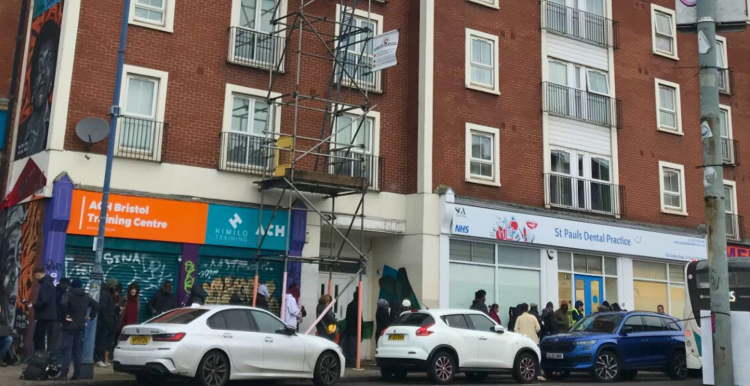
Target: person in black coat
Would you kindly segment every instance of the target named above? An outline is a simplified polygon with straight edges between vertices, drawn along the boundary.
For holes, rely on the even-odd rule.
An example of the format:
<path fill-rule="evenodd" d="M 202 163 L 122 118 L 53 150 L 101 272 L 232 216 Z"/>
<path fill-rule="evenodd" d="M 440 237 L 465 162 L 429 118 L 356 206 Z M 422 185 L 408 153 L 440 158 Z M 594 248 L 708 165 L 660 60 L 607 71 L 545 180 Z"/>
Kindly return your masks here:
<path fill-rule="evenodd" d="M 176 298 L 173 293 L 173 289 L 171 281 L 165 281 L 162 286 L 160 291 L 155 294 L 149 302 L 148 304 L 151 317 L 154 317 L 173 309 L 177 308 L 178 303 Z"/>
<path fill-rule="evenodd" d="M 204 304 L 203 295 L 203 289 L 201 285 L 196 282 L 191 289 L 190 295 L 188 300 L 186 306 L 199 306 Z"/>
<path fill-rule="evenodd" d="M 258 286 L 258 292 L 256 296 L 256 308 L 267 310 L 269 309 L 268 302 L 267 300 L 270 296 L 267 286 L 265 284 Z"/>
<path fill-rule="evenodd" d="M 59 315 L 56 320 L 51 323 L 51 328 L 49 328 L 49 332 L 47 338 L 48 346 L 48 350 L 54 358 L 54 354 L 59 352 L 61 341 L 61 325 L 64 319 L 63 311 L 61 306 L 61 302 L 64 295 L 68 290 L 71 281 L 67 278 L 62 278 L 59 282 L 55 289 L 57 314 Z"/>
<path fill-rule="evenodd" d="M 74 373 L 71 380 L 75 380 L 79 379 L 81 367 L 83 341 L 86 324 L 89 320 L 96 318 L 99 306 L 97 302 L 90 298 L 82 287 L 82 282 L 78 279 L 74 279 L 70 285 L 71 289 L 64 295 L 61 301 L 61 311 L 64 316 L 62 326 L 61 377 L 66 378 L 69 372 L 71 356 L 74 364 Z"/>
<path fill-rule="evenodd" d="M 334 341 L 336 336 L 337 330 L 336 326 L 337 320 L 331 308 L 325 315 L 316 326 L 316 330 L 319 336 Z M 327 294 L 322 295 L 316 308 L 316 317 L 319 317 L 328 306 L 332 300 L 331 296 Z M 332 324 L 334 326 L 329 329 Z"/>
<path fill-rule="evenodd" d="M 53 322 L 58 319 L 55 294 L 56 292 L 53 278 L 48 275 L 43 267 L 36 267 L 34 270 L 34 276 L 40 283 L 37 300 L 27 306 L 33 310 L 36 321 L 33 338 L 34 348 L 34 352 L 46 352 L 46 338 Z"/>
<path fill-rule="evenodd" d="M 380 299 L 377 303 L 376 320 L 376 326 L 377 326 L 375 338 L 377 344 L 379 338 L 383 333 L 390 325 L 389 305 L 388 301 L 384 299 Z"/>
<path fill-rule="evenodd" d="M 356 360 L 357 338 L 358 330 L 357 323 L 362 321 L 361 316 L 359 313 L 359 299 L 358 290 L 355 290 L 353 300 L 348 305 L 346 311 L 346 327 L 342 344 L 343 352 L 345 357 L 346 365 L 352 367 L 356 365 Z"/>
<path fill-rule="evenodd" d="M 118 283 L 116 279 L 110 278 L 101 289 L 99 301 L 99 316 L 97 320 L 96 339 L 94 353 L 94 361 L 97 367 L 106 367 L 109 365 L 105 362 L 106 356 L 106 352 L 110 344 L 113 340 L 117 325 L 116 313 L 116 309 L 119 305 L 115 303 L 111 290 L 115 289 Z"/>
<path fill-rule="evenodd" d="M 543 336 L 547 336 L 556 335 L 559 333 L 558 325 L 556 319 L 554 311 L 554 306 L 552 302 L 548 302 L 545 308 L 542 312 L 543 330 Z"/>

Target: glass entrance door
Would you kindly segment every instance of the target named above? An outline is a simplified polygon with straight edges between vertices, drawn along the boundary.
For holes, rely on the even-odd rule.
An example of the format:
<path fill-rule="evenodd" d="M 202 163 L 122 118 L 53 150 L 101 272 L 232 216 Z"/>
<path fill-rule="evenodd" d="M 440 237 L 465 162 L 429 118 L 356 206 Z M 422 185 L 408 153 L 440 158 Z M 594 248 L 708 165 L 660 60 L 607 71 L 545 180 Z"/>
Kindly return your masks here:
<path fill-rule="evenodd" d="M 596 312 L 601 304 L 603 295 L 603 280 L 601 277 L 597 277 L 584 275 L 575 275 L 575 287 L 576 301 L 580 300 L 584 303 L 585 311 L 585 315 L 589 315 L 593 312 Z"/>

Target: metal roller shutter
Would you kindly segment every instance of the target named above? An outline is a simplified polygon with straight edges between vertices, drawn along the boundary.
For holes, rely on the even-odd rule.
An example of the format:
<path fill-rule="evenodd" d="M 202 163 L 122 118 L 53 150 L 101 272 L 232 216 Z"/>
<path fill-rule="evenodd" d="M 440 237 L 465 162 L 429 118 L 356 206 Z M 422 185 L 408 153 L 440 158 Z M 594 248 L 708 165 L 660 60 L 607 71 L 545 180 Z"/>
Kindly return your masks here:
<path fill-rule="evenodd" d="M 252 303 L 252 298 L 256 263 L 251 259 L 216 257 L 200 255 L 199 260 L 199 266 L 197 280 L 202 286 L 206 293 L 206 304 L 228 304 L 233 293 L 237 293 L 247 305 Z M 278 315 L 280 310 L 281 298 L 281 289 L 283 281 L 283 262 L 275 261 L 260 261 L 259 282 L 267 285 L 271 296 L 269 303 L 269 310 Z"/>
<path fill-rule="evenodd" d="M 123 290 L 121 296 L 125 296 L 125 292 L 129 284 L 135 281 L 141 286 L 140 299 L 139 321 L 143 322 L 149 318 L 147 303 L 160 289 L 163 282 L 169 280 L 175 283 L 178 277 L 179 263 L 179 256 L 175 254 L 168 254 L 148 252 L 139 252 L 130 250 L 104 249 L 103 268 L 105 281 L 112 276 L 122 284 Z M 81 279 L 87 289 L 95 257 L 94 252 L 90 249 L 67 246 L 66 250 L 65 263 L 65 276 L 72 279 L 77 278 Z"/>

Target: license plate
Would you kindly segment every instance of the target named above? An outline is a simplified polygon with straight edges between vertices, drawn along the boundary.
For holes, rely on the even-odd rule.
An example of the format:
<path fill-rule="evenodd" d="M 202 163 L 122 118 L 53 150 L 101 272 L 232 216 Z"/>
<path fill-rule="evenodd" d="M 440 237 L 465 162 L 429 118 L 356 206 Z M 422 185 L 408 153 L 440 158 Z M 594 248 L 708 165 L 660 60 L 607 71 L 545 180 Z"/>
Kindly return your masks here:
<path fill-rule="evenodd" d="M 564 359 L 564 354 L 560 353 L 546 353 L 546 358 L 549 359 Z"/>
<path fill-rule="evenodd" d="M 150 342 L 150 337 L 148 336 L 132 336 L 130 339 L 130 344 L 133 345 L 148 345 Z"/>
<path fill-rule="evenodd" d="M 389 340 L 392 341 L 404 341 L 405 339 L 405 335 L 403 334 L 393 334 L 389 335 Z"/>

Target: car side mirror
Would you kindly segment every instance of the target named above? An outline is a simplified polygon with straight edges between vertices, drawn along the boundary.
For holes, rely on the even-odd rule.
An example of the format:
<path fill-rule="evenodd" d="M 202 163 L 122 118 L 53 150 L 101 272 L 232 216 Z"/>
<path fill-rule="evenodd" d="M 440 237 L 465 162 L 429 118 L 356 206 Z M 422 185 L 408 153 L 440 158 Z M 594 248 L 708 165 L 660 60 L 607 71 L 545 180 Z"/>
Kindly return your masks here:
<path fill-rule="evenodd" d="M 621 330 L 620 335 L 626 336 L 627 334 L 635 332 L 634 331 L 634 327 L 630 326 L 624 326 Z"/>
<path fill-rule="evenodd" d="M 506 330 L 503 326 L 499 325 L 496 325 L 492 327 L 492 331 L 497 333 L 502 334 L 506 332 Z"/>
<path fill-rule="evenodd" d="M 286 325 L 283 330 L 280 330 L 276 332 L 278 333 L 291 336 L 292 336 L 296 334 L 296 330 L 293 326 L 287 325 Z"/>

